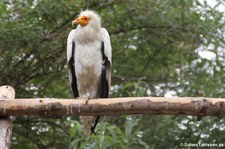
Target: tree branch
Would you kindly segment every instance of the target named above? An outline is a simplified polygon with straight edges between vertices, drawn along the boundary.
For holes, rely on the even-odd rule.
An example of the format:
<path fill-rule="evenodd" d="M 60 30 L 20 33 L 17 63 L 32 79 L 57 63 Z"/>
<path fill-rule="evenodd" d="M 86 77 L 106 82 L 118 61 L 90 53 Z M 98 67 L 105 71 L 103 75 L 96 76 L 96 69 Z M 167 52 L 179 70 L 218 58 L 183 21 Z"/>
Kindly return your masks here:
<path fill-rule="evenodd" d="M 189 97 L 175 98 L 153 97 L 128 97 L 126 98 L 119 98 L 99 99 L 89 100 L 88 104 L 85 104 L 85 99 L 57 99 L 49 98 L 27 99 L 5 100 L 1 100 L 0 109 L 0 116 L 5 116 L 16 115 L 14 116 L 24 115 L 45 116 L 52 117 L 57 116 L 80 115 L 84 116 L 91 115 L 89 116 L 98 115 L 120 115 L 143 114 L 159 114 L 180 115 L 178 114 L 187 115 L 206 116 L 210 116 L 225 117 L 225 107 L 224 109 L 225 102 L 224 98 L 199 98 Z"/>

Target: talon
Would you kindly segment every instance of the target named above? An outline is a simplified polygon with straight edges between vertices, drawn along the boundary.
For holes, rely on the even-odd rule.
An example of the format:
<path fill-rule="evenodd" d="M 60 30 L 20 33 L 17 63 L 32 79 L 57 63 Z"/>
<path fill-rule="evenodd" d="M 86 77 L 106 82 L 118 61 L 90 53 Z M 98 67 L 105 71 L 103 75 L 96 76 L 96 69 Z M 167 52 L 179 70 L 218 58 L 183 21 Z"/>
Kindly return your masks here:
<path fill-rule="evenodd" d="M 88 96 L 85 102 L 86 106 L 87 105 L 89 100 L 94 98 L 90 96 Z"/>

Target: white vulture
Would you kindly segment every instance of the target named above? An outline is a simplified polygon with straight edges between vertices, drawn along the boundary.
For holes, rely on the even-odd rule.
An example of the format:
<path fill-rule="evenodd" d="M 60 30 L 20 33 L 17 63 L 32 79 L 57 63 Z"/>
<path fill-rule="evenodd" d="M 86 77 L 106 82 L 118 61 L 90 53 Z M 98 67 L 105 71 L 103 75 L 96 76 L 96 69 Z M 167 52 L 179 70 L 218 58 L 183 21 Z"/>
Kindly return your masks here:
<path fill-rule="evenodd" d="M 111 84 L 111 57 L 112 55 L 110 39 L 109 35 L 106 29 L 101 27 L 101 19 L 99 15 L 93 11 L 89 10 L 84 10 L 86 11 L 81 11 L 77 19 L 72 22 L 72 25 L 77 24 L 77 28 L 72 30 L 69 34 L 67 41 L 67 59 L 69 76 L 69 80 L 72 90 L 73 94 L 75 98 L 83 98 L 87 100 L 93 98 L 108 98 Z M 86 116 L 81 116 L 80 118 L 83 123 L 84 127 L 84 133 L 86 137 L 93 133 L 95 134 L 94 130 L 97 124 L 100 117 Z"/>

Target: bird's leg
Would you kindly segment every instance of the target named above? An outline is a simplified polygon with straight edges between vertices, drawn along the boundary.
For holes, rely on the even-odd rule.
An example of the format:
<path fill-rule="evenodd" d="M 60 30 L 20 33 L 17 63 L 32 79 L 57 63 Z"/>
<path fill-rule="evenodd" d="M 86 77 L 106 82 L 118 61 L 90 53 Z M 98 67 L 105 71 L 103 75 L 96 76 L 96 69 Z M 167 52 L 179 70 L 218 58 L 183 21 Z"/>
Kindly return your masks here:
<path fill-rule="evenodd" d="M 85 104 L 87 105 L 89 100 L 95 98 L 91 96 L 88 96 L 86 99 Z"/>

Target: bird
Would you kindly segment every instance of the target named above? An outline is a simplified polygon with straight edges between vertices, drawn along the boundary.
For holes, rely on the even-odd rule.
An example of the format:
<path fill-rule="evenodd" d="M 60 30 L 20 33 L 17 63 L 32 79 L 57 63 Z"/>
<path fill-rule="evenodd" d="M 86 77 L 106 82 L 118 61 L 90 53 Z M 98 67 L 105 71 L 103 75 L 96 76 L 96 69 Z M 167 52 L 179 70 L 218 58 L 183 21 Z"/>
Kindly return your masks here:
<path fill-rule="evenodd" d="M 76 29 L 71 30 L 68 36 L 67 41 L 67 63 L 68 67 L 69 81 L 73 94 L 74 98 L 79 98 L 86 99 L 86 105 L 89 99 L 102 98 L 108 98 L 111 84 L 111 78 L 112 56 L 112 50 L 110 38 L 108 31 L 102 27 L 101 22 L 101 18 L 95 11 L 86 9 L 80 12 L 77 18 L 72 21 L 72 25 L 77 25 Z M 84 135 L 89 136 L 92 134 L 96 134 L 95 131 L 96 126 L 99 120 L 100 116 L 80 116 L 80 119 L 84 126 Z"/>

